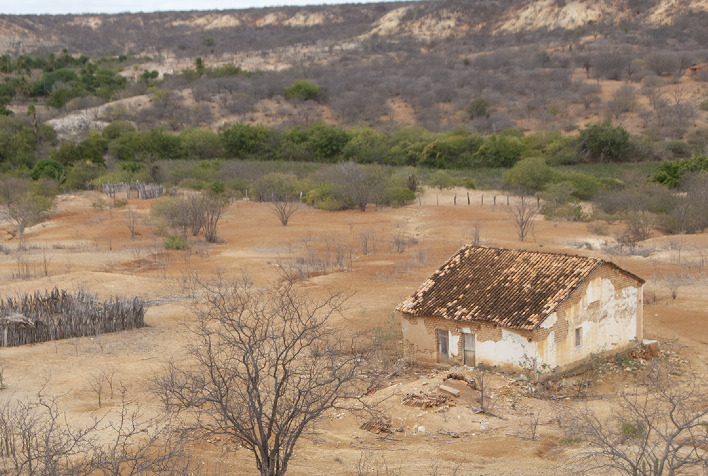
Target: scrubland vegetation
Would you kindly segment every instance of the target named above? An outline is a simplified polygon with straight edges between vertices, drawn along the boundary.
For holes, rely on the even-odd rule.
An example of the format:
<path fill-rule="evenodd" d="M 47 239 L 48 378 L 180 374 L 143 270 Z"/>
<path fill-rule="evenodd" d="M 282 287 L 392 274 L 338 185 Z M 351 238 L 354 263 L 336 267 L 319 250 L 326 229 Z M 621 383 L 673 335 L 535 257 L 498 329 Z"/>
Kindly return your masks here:
<path fill-rule="evenodd" d="M 708 225 L 708 87 L 707 11 L 676 8 L 668 22 L 658 21 L 647 12 L 658 2 L 619 1 L 616 14 L 571 25 L 508 27 L 503 21 L 534 2 L 448 0 L 215 12 L 176 12 L 75 17 L 0 16 L 0 149 L 0 214 L 17 245 L 0 249 L 17 261 L 13 278 L 30 279 L 25 230 L 51 216 L 58 194 L 101 189 L 104 184 L 158 183 L 166 195 L 153 200 L 143 217 L 124 200 L 113 196 L 93 201 L 94 212 L 118 209 L 131 241 L 139 240 L 141 226 L 149 226 L 165 281 L 170 253 L 202 254 L 224 242 L 219 228 L 228 206 L 241 199 L 264 202 L 283 227 L 312 207 L 329 212 L 399 207 L 419 199 L 424 189 L 489 189 L 496 210 L 497 193 L 506 195 L 505 219 L 513 224 L 520 242 L 533 235 L 538 213 L 550 221 L 592 221 L 592 230 L 602 236 L 612 226 L 616 251 L 635 252 L 652 235 L 702 233 Z M 152 378 L 153 394 L 165 408 L 164 416 L 147 418 L 136 411 L 127 387 L 113 389 L 113 374 L 105 370 L 90 376 L 91 392 L 116 407 L 116 413 L 78 428 L 66 422 L 57 401 L 39 390 L 33 400 L 0 404 L 0 463 L 7 474 L 199 474 L 186 449 L 198 438 L 224 438 L 250 451 L 261 474 L 285 474 L 299 436 L 323 413 L 353 408 L 346 399 L 366 407 L 360 395 L 402 370 L 396 330 L 376 326 L 369 339 L 333 331 L 326 320 L 341 313 L 350 296 L 335 292 L 320 300 L 299 292 L 294 282 L 338 271 L 352 272 L 355 253 L 367 257 L 380 251 L 382 239 L 374 228 L 349 223 L 350 241 L 308 236 L 289 242 L 290 257 L 274 259 L 281 283 L 258 291 L 248 279 L 203 281 L 187 275 L 197 323 L 189 329 L 194 344 L 183 363 L 170 362 Z M 607 422 L 590 409 L 569 411 L 557 422 L 567 447 L 584 440 L 587 451 L 575 454 L 573 471 L 611 469 L 624 474 L 679 474 L 682 468 L 705 471 L 705 387 L 689 369 L 666 358 L 649 368 L 620 395 L 621 402 Z M 399 266 L 380 271 L 379 279 L 391 280 L 428 259 L 422 247 Z M 481 413 L 496 418 L 494 400 L 485 400 L 484 381 L 493 382 L 493 374 L 478 368 Z M 674 301 L 693 275 L 685 269 L 664 281 Z M 418 239 L 396 230 L 390 240 L 390 254 L 403 254 Z M 362 454 L 358 474 L 391 474 L 385 463 Z M 598 365 L 588 371 L 592 382 L 578 378 L 577 398 L 583 398 L 598 379 Z M 388 428 L 379 410 L 363 407 L 377 428 Z M 472 242 L 481 243 L 482 223 L 467 224 Z M 670 411 L 681 414 L 655 431 L 652 425 Z M 534 442 L 540 414 L 532 412 L 529 425 Z M 22 42 L 3 30 L 8 24 L 20 29 Z M 580 3 L 559 1 L 543 4 L 558 9 Z M 50 259 L 44 254 L 44 277 L 49 276 Z M 96 436 L 114 433 L 112 445 Z"/>

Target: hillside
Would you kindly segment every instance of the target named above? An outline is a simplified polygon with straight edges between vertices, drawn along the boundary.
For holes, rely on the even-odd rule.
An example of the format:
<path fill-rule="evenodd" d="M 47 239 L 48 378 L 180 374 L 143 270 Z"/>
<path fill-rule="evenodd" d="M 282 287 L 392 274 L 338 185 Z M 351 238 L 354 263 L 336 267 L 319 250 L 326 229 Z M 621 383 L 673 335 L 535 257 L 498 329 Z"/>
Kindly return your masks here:
<path fill-rule="evenodd" d="M 195 126 L 217 127 L 227 121 L 285 127 L 322 120 L 345 127 L 367 124 L 382 131 L 415 124 L 436 132 L 469 128 L 487 134 L 514 127 L 527 131 L 550 130 L 572 133 L 587 123 L 608 118 L 638 135 L 646 130 L 666 139 L 686 138 L 707 126 L 701 105 L 707 98 L 708 71 L 686 73 L 690 65 L 708 61 L 705 23 L 708 19 L 708 2 L 632 1 L 473 1 L 453 0 L 438 2 L 397 2 L 376 4 L 106 15 L 20 16 L 0 15 L 0 49 L 11 57 L 23 54 L 57 55 L 65 48 L 72 56 L 121 57 L 115 68 L 132 82 L 107 99 L 117 100 L 165 89 L 172 92 L 159 107 L 154 100 L 102 114 L 102 124 L 121 117 L 145 128 L 160 124 L 173 131 Z M 286 100 L 284 89 L 300 78 L 321 86 L 322 92 L 315 101 Z M 216 76 L 180 74 L 193 66 L 199 57 L 207 69 L 231 64 L 255 75 Z M 86 109 L 86 102 L 75 101 L 58 108 L 40 108 L 43 119 L 62 117 Z M 77 136 L 98 125 L 81 114 L 53 125 L 71 124 L 67 133 Z M 8 107 L 17 113 L 25 110 L 27 99 L 18 94 Z M 141 83 L 138 79 L 144 71 L 155 71 L 159 80 Z M 475 112 L 469 107 L 473 99 L 484 100 L 485 109 Z"/>

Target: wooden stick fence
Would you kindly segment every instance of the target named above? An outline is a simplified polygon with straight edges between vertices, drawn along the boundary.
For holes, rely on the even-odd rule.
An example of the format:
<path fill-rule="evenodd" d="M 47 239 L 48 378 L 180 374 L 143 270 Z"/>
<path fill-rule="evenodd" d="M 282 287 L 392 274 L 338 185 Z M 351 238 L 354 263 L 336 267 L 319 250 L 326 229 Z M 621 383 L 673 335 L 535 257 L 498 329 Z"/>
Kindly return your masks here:
<path fill-rule="evenodd" d="M 2 332 L 2 347 L 14 346 L 82 336 L 94 336 L 104 333 L 144 327 L 144 303 L 138 298 L 124 298 L 116 297 L 102 303 L 96 301 L 95 295 L 82 291 L 72 293 L 55 288 L 51 292 L 27 294 L 13 298 L 0 299 L 0 328 Z"/>
<path fill-rule="evenodd" d="M 140 181 L 136 181 L 128 183 L 121 182 L 119 183 L 106 183 L 102 184 L 102 191 L 115 200 L 117 193 L 126 193 L 126 198 L 130 198 L 130 191 L 136 190 L 137 198 L 142 199 L 159 198 L 164 192 L 163 185 L 152 183 L 147 184 Z"/>

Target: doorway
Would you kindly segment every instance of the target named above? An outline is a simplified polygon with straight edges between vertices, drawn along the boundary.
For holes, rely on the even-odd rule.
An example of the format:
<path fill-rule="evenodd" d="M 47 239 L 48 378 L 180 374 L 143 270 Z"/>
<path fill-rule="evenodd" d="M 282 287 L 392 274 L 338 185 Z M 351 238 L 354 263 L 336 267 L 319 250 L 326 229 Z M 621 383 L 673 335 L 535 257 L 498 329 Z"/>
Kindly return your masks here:
<path fill-rule="evenodd" d="M 476 335 L 469 333 L 463 333 L 464 364 L 465 365 L 471 367 L 475 367 L 475 353 Z"/>
<path fill-rule="evenodd" d="M 449 332 L 446 330 L 437 330 L 438 338 L 438 362 L 448 362 L 449 358 Z"/>

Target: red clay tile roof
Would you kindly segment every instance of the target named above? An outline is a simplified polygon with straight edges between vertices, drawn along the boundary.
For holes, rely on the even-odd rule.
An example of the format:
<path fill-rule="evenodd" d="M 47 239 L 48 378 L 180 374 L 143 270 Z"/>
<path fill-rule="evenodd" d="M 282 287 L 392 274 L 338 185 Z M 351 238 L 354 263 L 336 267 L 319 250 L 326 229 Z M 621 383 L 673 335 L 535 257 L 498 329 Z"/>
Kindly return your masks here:
<path fill-rule="evenodd" d="M 457 252 L 396 309 L 411 316 L 432 316 L 461 321 L 488 321 L 508 328 L 533 330 L 600 266 L 608 264 L 643 283 L 643 280 L 609 262 L 600 259 L 554 253 L 490 248 L 466 245 Z"/>

